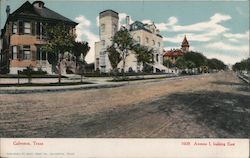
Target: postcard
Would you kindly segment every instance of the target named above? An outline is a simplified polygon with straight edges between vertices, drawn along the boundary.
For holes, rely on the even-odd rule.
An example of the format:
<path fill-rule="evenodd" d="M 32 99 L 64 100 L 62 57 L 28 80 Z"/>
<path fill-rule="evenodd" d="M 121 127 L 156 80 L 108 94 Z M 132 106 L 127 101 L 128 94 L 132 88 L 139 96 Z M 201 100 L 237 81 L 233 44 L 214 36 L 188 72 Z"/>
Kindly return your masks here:
<path fill-rule="evenodd" d="M 250 63 L 249 40 L 249 1 L 245 0 L 241 1 L 204 1 L 134 0 L 126 1 L 74 0 L 70 1 L 58 0 L 0 0 L 0 146 L 0 158 L 7 158 L 119 158 L 153 158 L 245 158 L 249 158 L 250 100 Z"/>

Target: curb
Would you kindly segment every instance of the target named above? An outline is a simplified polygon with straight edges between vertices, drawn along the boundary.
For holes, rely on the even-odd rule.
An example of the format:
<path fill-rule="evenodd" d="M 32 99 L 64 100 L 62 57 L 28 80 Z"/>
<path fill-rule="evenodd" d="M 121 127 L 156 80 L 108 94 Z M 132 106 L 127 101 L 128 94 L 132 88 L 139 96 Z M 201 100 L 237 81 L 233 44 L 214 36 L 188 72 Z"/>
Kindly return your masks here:
<path fill-rule="evenodd" d="M 94 84 L 81 86 L 61 87 L 45 88 L 39 89 L 39 87 L 38 87 L 34 89 L 20 89 L 16 88 L 10 89 L 12 88 L 4 89 L 5 88 L 1 89 L 0 87 L 0 94 L 22 94 L 37 93 L 54 92 L 63 92 L 67 91 L 84 90 L 96 89 L 103 88 L 111 88 L 124 86 L 127 83 L 121 83 L 117 84 L 117 83 L 115 84 Z"/>
<path fill-rule="evenodd" d="M 239 74 L 238 73 L 238 77 L 247 83 L 250 84 L 250 81 L 248 79 L 243 76 Z"/>

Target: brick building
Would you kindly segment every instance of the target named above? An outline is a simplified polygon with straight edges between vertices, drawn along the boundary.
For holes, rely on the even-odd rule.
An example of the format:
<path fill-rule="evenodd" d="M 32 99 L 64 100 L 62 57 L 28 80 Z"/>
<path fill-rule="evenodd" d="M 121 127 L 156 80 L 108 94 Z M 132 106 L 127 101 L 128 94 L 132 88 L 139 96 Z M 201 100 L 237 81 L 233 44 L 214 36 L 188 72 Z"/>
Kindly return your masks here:
<path fill-rule="evenodd" d="M 75 27 L 77 23 L 49 9 L 45 6 L 44 2 L 40 1 L 36 1 L 31 4 L 28 0 L 24 4 L 12 13 L 10 13 L 9 5 L 6 9 L 7 19 L 3 29 L 1 31 L 1 44 L 2 49 L 0 53 L 0 73 L 7 73 L 16 74 L 18 70 L 22 70 L 31 65 L 35 70 L 41 69 L 51 74 L 51 65 L 48 63 L 47 58 L 48 57 L 47 53 L 42 51 L 41 47 L 46 43 L 46 39 L 44 27 L 46 25 L 54 25 L 58 23 L 62 23 L 70 27 L 70 31 L 73 35 L 75 32 Z"/>

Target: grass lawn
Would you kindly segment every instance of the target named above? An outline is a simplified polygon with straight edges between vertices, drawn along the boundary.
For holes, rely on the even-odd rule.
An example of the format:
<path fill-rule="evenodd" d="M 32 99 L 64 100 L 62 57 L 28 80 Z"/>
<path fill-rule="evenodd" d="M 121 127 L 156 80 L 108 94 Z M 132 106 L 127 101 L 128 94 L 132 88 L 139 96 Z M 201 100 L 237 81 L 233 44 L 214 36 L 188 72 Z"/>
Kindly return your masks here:
<path fill-rule="evenodd" d="M 28 76 L 26 75 L 24 75 L 20 74 L 22 75 L 12 74 L 4 74 L 2 75 L 1 73 L 0 78 L 28 78 Z M 32 75 L 32 78 L 58 78 L 58 75 L 39 75 L 35 74 L 37 75 Z M 62 76 L 60 77 L 65 78 L 66 78 L 68 77 Z"/>
<path fill-rule="evenodd" d="M 90 84 L 94 84 L 91 82 L 70 82 L 66 83 L 29 83 L 13 84 L 0 84 L 0 87 L 40 87 L 55 86 L 66 86 L 79 85 Z"/>

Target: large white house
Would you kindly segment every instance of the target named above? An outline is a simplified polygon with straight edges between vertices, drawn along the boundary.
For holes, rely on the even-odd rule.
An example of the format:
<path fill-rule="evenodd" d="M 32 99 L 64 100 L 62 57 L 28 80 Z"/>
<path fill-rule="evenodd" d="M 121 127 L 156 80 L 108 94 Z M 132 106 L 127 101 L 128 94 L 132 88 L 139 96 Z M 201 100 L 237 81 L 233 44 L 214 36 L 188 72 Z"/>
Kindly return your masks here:
<path fill-rule="evenodd" d="M 106 51 L 107 47 L 112 44 L 112 38 L 118 30 L 119 26 L 119 17 L 118 13 L 112 10 L 106 10 L 99 13 L 99 27 L 100 25 L 99 31 L 100 41 L 95 43 L 95 70 L 99 69 L 102 72 L 110 72 L 112 69 L 108 58 L 108 54 Z M 157 69 L 161 71 L 165 71 L 168 69 L 162 65 L 163 61 L 163 41 L 162 37 L 159 33 L 159 31 L 154 24 L 143 24 L 142 22 L 136 21 L 130 25 L 129 18 L 130 17 L 126 17 L 126 27 L 129 31 L 134 40 L 143 45 L 154 49 L 154 64 L 152 65 L 154 68 L 154 73 Z M 143 69 L 140 63 L 139 65 L 135 56 L 133 53 L 129 53 L 129 55 L 126 59 L 125 71 L 132 70 L 136 72 Z M 118 64 L 118 69 L 122 69 L 122 62 Z"/>

